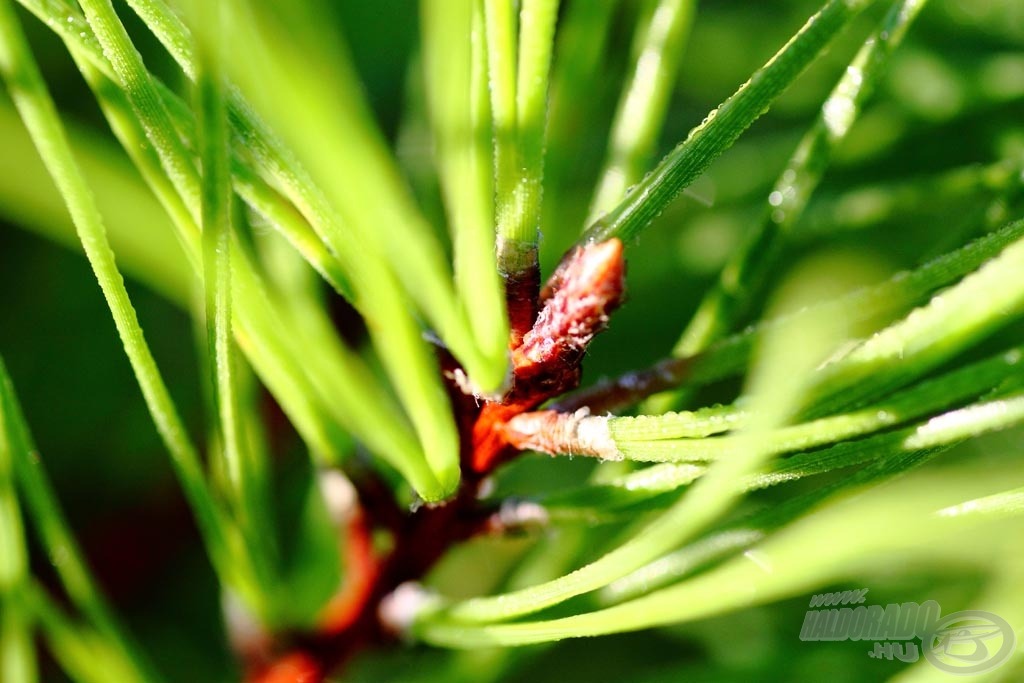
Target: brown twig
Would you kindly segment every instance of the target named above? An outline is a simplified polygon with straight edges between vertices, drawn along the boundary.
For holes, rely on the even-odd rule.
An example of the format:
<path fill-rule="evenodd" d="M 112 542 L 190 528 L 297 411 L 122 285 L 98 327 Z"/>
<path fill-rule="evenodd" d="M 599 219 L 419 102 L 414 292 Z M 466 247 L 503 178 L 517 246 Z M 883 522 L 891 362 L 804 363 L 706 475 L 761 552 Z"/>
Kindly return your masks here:
<path fill-rule="evenodd" d="M 393 637 L 379 616 L 382 601 L 403 583 L 422 578 L 452 545 L 481 533 L 521 529 L 543 518 L 536 509 L 486 509 L 479 501 L 479 490 L 486 476 L 518 450 L 508 426 L 512 420 L 578 385 L 584 351 L 594 335 L 606 327 L 609 314 L 621 303 L 624 286 L 624 261 L 621 241 L 616 239 L 577 248 L 563 260 L 555 278 L 547 284 L 540 314 L 536 279 L 508 283 L 517 304 L 509 307 L 513 337 L 512 355 L 513 377 L 511 390 L 499 401 L 484 401 L 464 393 L 458 383 L 461 370 L 447 353 L 441 352 L 442 371 L 449 380 L 449 392 L 461 439 L 463 479 L 457 496 L 441 505 L 421 507 L 409 514 L 397 509 L 386 487 L 369 472 L 349 472 L 359 499 L 358 511 L 349 519 L 344 550 L 348 575 L 344 589 L 327 604 L 316 633 L 285 636 L 278 644 L 278 655 L 269 661 L 249 662 L 248 683 L 321 683 L 357 652 L 392 641 Z M 390 549 L 382 552 L 375 548 L 372 537 L 379 530 L 391 534 Z"/>
<path fill-rule="evenodd" d="M 655 394 L 671 389 L 678 388 L 687 378 L 693 365 L 694 357 L 664 359 L 650 368 L 628 373 L 611 380 L 602 380 L 583 390 L 567 395 L 550 406 L 551 410 L 564 413 L 573 413 L 585 407 L 593 414 L 610 413 L 630 407 Z"/>
<path fill-rule="evenodd" d="M 578 386 L 583 355 L 592 338 L 607 326 L 610 313 L 621 304 L 624 288 L 625 268 L 622 243 L 617 238 L 576 248 L 564 261 L 557 274 L 557 282 L 549 282 L 545 289 L 548 295 L 534 325 L 512 352 L 513 380 L 512 389 L 502 401 L 485 404 L 472 430 L 473 453 L 471 465 L 475 472 L 488 472 L 516 451 L 508 442 L 504 426 L 517 415 L 535 408 L 545 401 Z"/>

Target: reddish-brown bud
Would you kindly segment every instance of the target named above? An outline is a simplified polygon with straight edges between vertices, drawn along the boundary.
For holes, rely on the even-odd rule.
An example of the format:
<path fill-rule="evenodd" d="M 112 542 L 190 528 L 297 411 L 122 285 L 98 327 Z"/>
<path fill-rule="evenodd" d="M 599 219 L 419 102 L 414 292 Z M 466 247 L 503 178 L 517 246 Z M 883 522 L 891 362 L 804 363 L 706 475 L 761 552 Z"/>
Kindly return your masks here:
<path fill-rule="evenodd" d="M 563 263 L 553 280 L 546 288 L 550 293 L 533 327 L 523 338 L 523 342 L 513 353 L 513 362 L 517 381 L 544 374 L 559 373 L 561 368 L 577 367 L 584 351 L 592 338 L 606 327 L 609 315 L 621 302 L 624 286 L 624 273 L 623 246 L 620 240 L 614 238 L 604 242 L 578 247 Z"/>
<path fill-rule="evenodd" d="M 513 350 L 513 387 L 503 401 L 485 403 L 473 426 L 471 465 L 476 472 L 487 472 L 516 451 L 515 445 L 510 444 L 507 423 L 521 413 L 534 409 L 545 401 L 578 386 L 583 354 L 592 338 L 606 327 L 610 313 L 620 305 L 624 289 L 623 245 L 617 238 L 605 242 L 579 247 L 566 257 L 545 288 L 548 295 L 541 311 L 531 329 L 523 336 L 521 344 Z"/>

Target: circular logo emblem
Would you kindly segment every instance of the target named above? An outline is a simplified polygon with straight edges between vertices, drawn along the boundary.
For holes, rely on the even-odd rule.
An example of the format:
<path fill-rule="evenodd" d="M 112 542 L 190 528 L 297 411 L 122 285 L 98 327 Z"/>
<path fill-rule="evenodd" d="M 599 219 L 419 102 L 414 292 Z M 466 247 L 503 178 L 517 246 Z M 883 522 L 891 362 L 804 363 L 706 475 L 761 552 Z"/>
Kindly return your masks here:
<path fill-rule="evenodd" d="M 925 657 L 938 669 L 954 674 L 966 675 L 987 672 L 1003 664 L 1013 651 L 1016 643 L 1015 635 L 1009 623 L 993 613 L 977 610 L 966 610 L 949 614 L 939 619 L 929 634 L 925 635 L 922 645 Z"/>

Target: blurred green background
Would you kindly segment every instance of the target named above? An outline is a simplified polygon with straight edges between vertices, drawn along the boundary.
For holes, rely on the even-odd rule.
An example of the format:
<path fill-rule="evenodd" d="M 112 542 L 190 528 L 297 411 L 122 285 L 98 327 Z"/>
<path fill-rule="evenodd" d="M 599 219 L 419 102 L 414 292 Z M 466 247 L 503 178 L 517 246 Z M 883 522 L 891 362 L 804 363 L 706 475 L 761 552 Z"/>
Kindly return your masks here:
<path fill-rule="evenodd" d="M 46 238 L 67 215 L 4 94 L 0 128 L 0 344 L 48 470 L 103 587 L 169 680 L 228 680 L 235 675 L 220 623 L 217 585 L 90 270 L 76 250 Z M 835 161 L 800 226 L 795 254 L 838 245 L 869 255 L 889 270 L 910 267 L 1020 213 L 1020 194 L 997 166 L 1024 159 L 1024 3 L 1014 0 L 933 0 L 894 59 L 890 72 Z M 585 381 L 648 365 L 666 355 L 705 289 L 747 228 L 760 216 L 769 188 L 839 74 L 887 5 L 878 2 L 672 208 L 628 252 L 628 303 L 589 353 Z M 832 683 L 886 679 L 904 665 L 872 660 L 855 644 L 800 643 L 797 638 L 807 600 L 803 598 L 687 626 L 523 650 L 504 680 L 607 681 L 607 671 L 628 672 L 630 681 L 815 680 L 825 670 Z M 806 0 L 754 2 L 702 0 L 683 60 L 660 147 L 667 151 L 783 44 L 818 5 Z M 422 133 L 409 126 L 403 111 L 416 82 L 410 78 L 418 34 L 416 2 L 343 0 L 331 8 L 349 42 L 374 110 L 432 218 L 441 221 L 435 187 L 414 182 L 430 155 Z M 562 198 L 557 212 L 547 211 L 543 228 L 543 260 L 549 267 L 578 234 L 603 155 L 607 131 L 630 54 L 629 44 L 639 0 L 624 1 L 608 39 L 599 76 L 583 101 L 562 102 L 573 114 L 567 127 L 552 131 L 546 193 Z M 94 101 L 59 42 L 37 20 L 22 16 L 66 123 L 110 162 L 87 170 L 105 209 L 130 220 L 151 210 L 131 167 L 109 136 Z M 204 427 L 195 329 L 186 311 L 192 292 L 154 291 L 138 280 L 127 283 L 153 350 L 184 417 L 197 435 Z M 491 654 L 457 655 L 415 648 L 385 659 L 370 653 L 351 670 L 352 680 L 405 680 L 415 671 L 472 680 L 488 671 Z M 971 575 L 925 575 L 897 578 L 871 591 L 877 603 L 970 595 L 977 587 Z M 528 458 L 507 474 L 506 486 L 541 476 L 551 489 L 584 479 L 589 463 Z M 150 68 L 180 88 L 182 78 L 148 33 L 122 13 Z M 282 509 L 309 471 L 293 445 L 277 461 Z M 969 445 L 973 457 L 992 457 L 1020 439 L 1020 430 Z M 1016 325 L 985 346 L 989 351 L 1020 339 L 1024 327 Z M 485 560 L 490 548 L 462 566 L 497 573 Z M 52 664 L 45 669 L 46 680 L 62 680 Z M 37 572 L 48 577 L 44 559 L 36 557 Z M 707 401 L 731 388 L 711 387 Z"/>

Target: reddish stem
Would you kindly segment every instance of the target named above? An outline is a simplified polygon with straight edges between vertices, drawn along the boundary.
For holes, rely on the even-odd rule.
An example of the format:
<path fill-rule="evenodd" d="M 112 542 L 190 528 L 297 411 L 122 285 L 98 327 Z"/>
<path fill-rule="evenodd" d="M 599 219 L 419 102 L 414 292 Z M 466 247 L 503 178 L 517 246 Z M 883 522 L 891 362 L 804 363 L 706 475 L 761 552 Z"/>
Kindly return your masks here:
<path fill-rule="evenodd" d="M 345 554 L 346 561 L 345 570 L 346 583 L 342 590 L 328 602 L 320 616 L 320 630 L 325 634 L 341 633 L 352 626 L 358 619 L 359 613 L 373 589 L 381 569 L 380 560 L 375 553 L 373 545 L 373 531 L 370 521 L 360 508 L 349 522 Z"/>
<path fill-rule="evenodd" d="M 546 288 L 543 306 L 538 316 L 538 278 L 509 281 L 513 377 L 512 388 L 502 400 L 480 403 L 450 383 L 449 390 L 462 442 L 463 482 L 455 498 L 439 506 L 420 508 L 405 516 L 394 507 L 387 490 L 369 473 L 353 478 L 360 498 L 360 511 L 351 521 L 345 549 L 348 578 L 345 589 L 329 602 L 316 633 L 290 637 L 285 652 L 267 665 L 251 664 L 248 683 L 319 683 L 358 652 L 393 639 L 377 615 L 382 601 L 402 583 L 422 578 L 453 544 L 495 528 L 494 511 L 482 508 L 478 494 L 483 478 L 518 451 L 509 441 L 508 421 L 577 386 L 584 352 L 592 337 L 605 328 L 610 313 L 620 304 L 624 286 L 623 248 L 617 238 L 598 244 L 588 244 L 569 253 Z M 374 548 L 373 535 L 376 529 L 388 530 L 392 537 L 391 550 L 381 556 Z M 457 367 L 449 355 L 441 358 L 446 377 L 458 376 Z"/>

